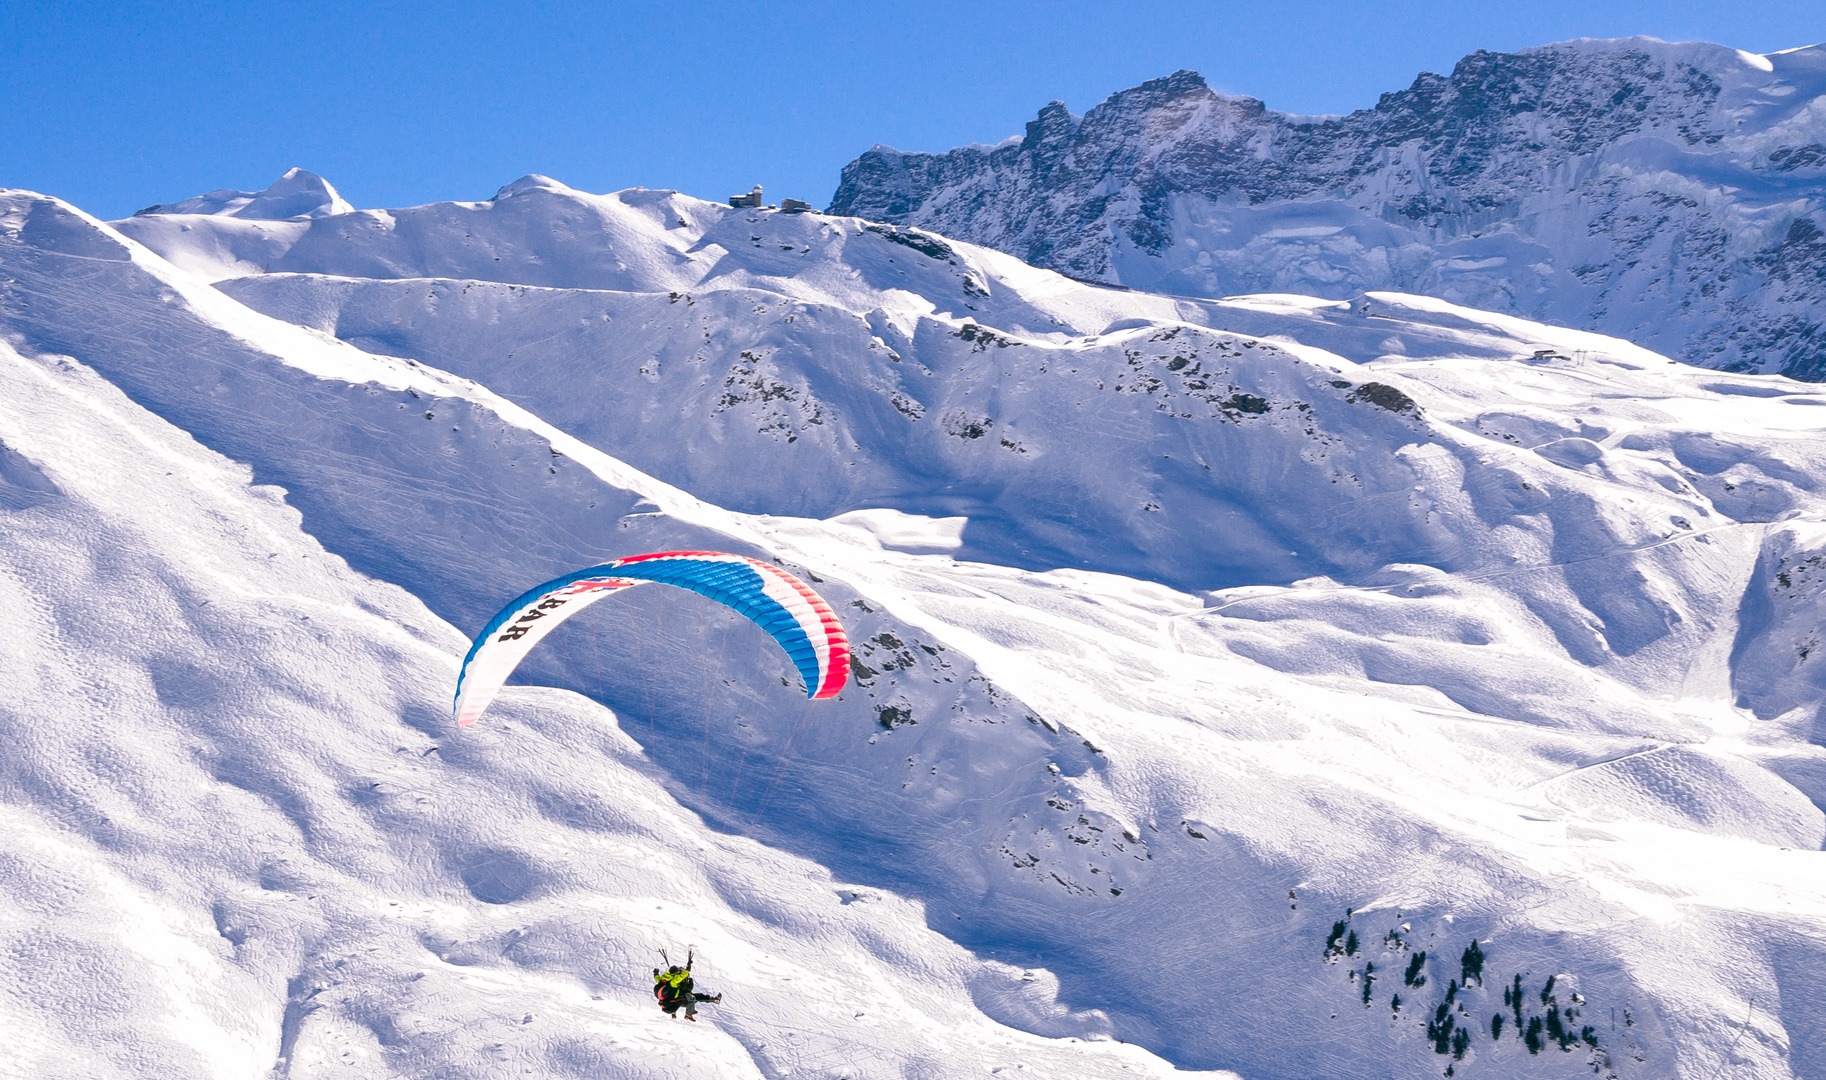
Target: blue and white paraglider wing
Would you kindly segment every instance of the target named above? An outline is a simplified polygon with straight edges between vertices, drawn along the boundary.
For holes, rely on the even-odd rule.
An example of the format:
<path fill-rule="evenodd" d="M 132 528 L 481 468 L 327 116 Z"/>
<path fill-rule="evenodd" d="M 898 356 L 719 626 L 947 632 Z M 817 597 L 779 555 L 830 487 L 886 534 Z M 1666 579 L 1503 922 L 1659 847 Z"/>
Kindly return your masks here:
<path fill-rule="evenodd" d="M 723 603 L 767 631 L 792 659 L 813 699 L 834 698 L 846 684 L 849 671 L 849 647 L 843 628 L 827 602 L 802 581 L 778 567 L 744 556 L 713 552 L 684 551 L 633 556 L 581 570 L 545 583 L 520 596 L 489 621 L 472 645 L 460 672 L 454 708 L 459 727 L 474 724 L 518 665 L 538 642 L 565 620 L 610 592 L 650 582 L 678 586 Z"/>

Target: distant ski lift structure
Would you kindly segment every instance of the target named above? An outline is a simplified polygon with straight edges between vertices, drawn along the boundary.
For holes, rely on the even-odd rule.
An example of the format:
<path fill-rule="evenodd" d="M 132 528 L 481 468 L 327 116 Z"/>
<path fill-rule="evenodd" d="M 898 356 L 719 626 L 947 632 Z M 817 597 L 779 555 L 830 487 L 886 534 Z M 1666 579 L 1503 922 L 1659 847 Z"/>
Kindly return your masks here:
<path fill-rule="evenodd" d="M 790 198 L 784 198 L 780 205 L 781 212 L 792 214 L 808 212 L 812 210 L 811 205 L 806 202 Z"/>
<path fill-rule="evenodd" d="M 728 200 L 729 204 L 732 208 L 761 208 L 763 204 L 763 188 L 758 183 L 747 195 L 738 195 L 730 196 Z"/>

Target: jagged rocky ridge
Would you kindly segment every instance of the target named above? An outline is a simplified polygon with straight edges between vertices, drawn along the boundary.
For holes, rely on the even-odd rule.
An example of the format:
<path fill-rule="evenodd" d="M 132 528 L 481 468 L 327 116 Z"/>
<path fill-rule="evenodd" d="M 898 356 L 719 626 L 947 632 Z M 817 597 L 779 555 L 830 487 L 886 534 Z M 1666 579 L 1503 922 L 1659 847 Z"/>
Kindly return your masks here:
<path fill-rule="evenodd" d="M 1254 98 L 1215 93 L 1196 72 L 1181 71 L 1116 94 L 1079 117 L 1058 100 L 1044 107 L 1020 139 L 929 155 L 876 146 L 846 166 L 831 211 L 915 226 L 1000 249 L 1076 277 L 1200 297 L 1275 291 L 1342 299 L 1367 289 L 1393 289 L 1616 335 L 1700 366 L 1826 378 L 1826 46 L 1757 55 L 1719 46 L 1634 39 L 1562 43 L 1514 53 L 1475 52 L 1444 76 L 1427 72 L 1370 108 L 1339 117 L 1301 117 L 1273 111 Z"/>

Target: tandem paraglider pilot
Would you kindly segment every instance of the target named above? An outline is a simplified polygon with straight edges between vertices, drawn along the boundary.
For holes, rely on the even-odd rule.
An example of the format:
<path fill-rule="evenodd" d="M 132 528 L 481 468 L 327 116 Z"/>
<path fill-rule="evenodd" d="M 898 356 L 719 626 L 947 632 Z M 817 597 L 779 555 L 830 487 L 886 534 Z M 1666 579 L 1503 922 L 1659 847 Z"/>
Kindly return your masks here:
<path fill-rule="evenodd" d="M 675 1019 L 680 1008 L 684 1009 L 686 1019 L 696 1022 L 696 1003 L 716 1003 L 721 1001 L 722 994 L 712 995 L 696 992 L 691 972 L 694 955 L 693 951 L 688 953 L 687 964 L 682 967 L 673 964 L 663 971 L 657 968 L 653 969 L 655 984 L 655 996 L 662 1010 Z"/>
<path fill-rule="evenodd" d="M 827 601 L 785 569 L 749 556 L 705 551 L 671 551 L 628 556 L 547 581 L 513 600 L 487 623 L 471 645 L 459 672 L 453 711 L 459 728 L 476 723 L 521 661 L 555 627 L 608 594 L 649 583 L 670 585 L 712 599 L 754 622 L 779 644 L 802 678 L 809 700 L 835 699 L 847 683 L 850 670 L 849 643 L 841 623 Z M 669 967 L 653 969 L 655 1000 L 675 1020 L 681 1007 L 687 1019 L 695 1022 L 696 1004 L 720 1002 L 723 996 L 696 992 L 691 973 L 694 949 L 680 968 L 661 952 Z"/>

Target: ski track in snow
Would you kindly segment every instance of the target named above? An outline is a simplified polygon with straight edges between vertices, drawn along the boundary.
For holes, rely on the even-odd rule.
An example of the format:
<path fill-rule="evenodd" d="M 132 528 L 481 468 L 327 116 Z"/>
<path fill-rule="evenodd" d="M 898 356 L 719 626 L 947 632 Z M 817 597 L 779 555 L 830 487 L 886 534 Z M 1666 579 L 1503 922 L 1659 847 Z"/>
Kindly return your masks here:
<path fill-rule="evenodd" d="M 1812 672 L 1826 545 L 1813 478 L 1826 472 L 1817 401 L 1805 383 L 1690 369 L 1617 341 L 1399 295 L 1190 301 L 1088 288 L 972 246 L 847 219 L 740 212 L 657 191 L 591 197 L 533 177 L 486 203 L 321 214 L 291 221 L 184 212 L 108 225 L 26 192 L 1 199 L 0 587 L 24 637 L 0 668 L 8 704 L 0 1004 L 24 1075 L 146 1075 L 1111 1076 L 1222 1068 L 1246 1077 L 1608 1074 L 1806 1076 L 1824 1064 L 1826 761 L 1812 726 L 1826 682 Z M 779 559 L 833 600 L 857 646 L 859 682 L 836 703 L 804 704 L 787 660 L 714 606 L 683 594 L 613 598 L 554 635 L 474 730 L 455 731 L 447 707 L 465 633 L 531 582 L 620 553 L 712 547 Z M 651 1008 L 645 969 L 693 941 L 702 984 L 729 996 L 689 1028 Z M 1488 1037 L 1510 975 L 1524 976 L 1530 1016 L 1578 1008 L 1571 1050 Z M 1456 1063 L 1425 1032 L 1449 981 L 1473 1040 Z M 1456 989 L 1470 940 L 1487 954 L 1486 980 Z M 1348 907 L 1355 951 L 1326 946 Z"/>

